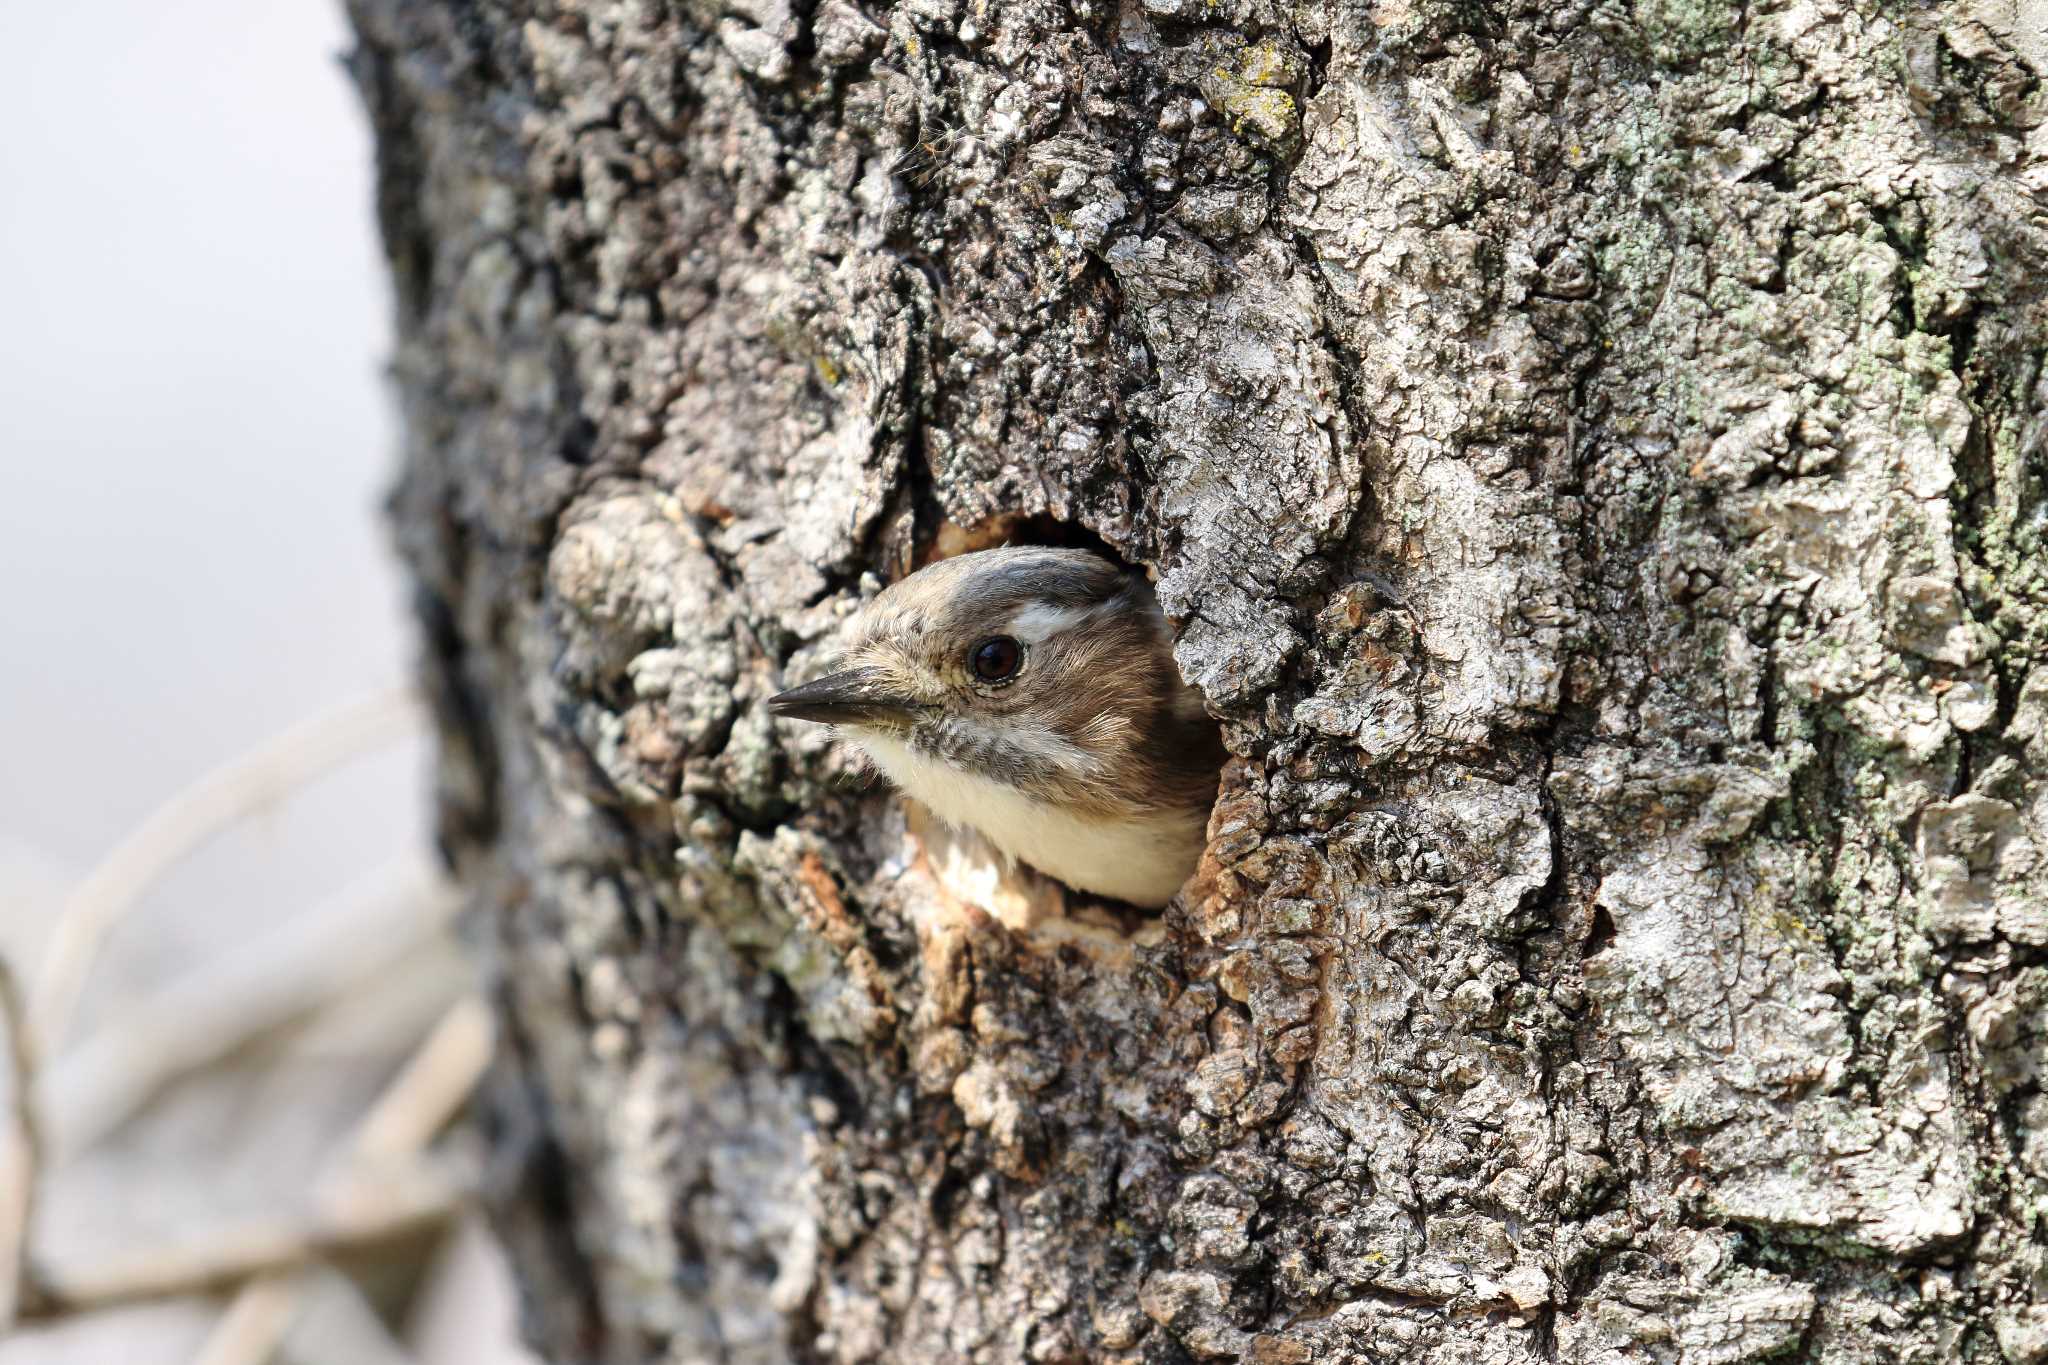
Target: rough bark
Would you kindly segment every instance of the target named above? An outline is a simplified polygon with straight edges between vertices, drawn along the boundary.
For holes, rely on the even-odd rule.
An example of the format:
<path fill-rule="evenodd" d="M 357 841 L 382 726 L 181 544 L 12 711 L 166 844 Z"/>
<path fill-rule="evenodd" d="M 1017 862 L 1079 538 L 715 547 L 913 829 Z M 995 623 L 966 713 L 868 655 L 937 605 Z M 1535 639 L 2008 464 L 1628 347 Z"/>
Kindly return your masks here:
<path fill-rule="evenodd" d="M 409 436 L 395 519 L 415 573 L 442 729 L 442 826 L 512 1043 L 495 1104 L 509 1177 L 497 1211 L 528 1287 L 534 1338 L 558 1361 L 2048 1361 L 2048 757 L 2047 380 L 2048 25 L 2036 0 L 1568 0 L 1560 4 L 1304 0 L 726 0 L 352 0 L 399 306 L 398 372 Z M 1149 567 L 1233 752 L 1198 884 L 1154 926 L 1089 911 L 1016 928 L 961 901 L 913 814 L 760 699 L 830 663 L 834 629 L 868 580 L 1004 533 L 1096 543 Z"/>

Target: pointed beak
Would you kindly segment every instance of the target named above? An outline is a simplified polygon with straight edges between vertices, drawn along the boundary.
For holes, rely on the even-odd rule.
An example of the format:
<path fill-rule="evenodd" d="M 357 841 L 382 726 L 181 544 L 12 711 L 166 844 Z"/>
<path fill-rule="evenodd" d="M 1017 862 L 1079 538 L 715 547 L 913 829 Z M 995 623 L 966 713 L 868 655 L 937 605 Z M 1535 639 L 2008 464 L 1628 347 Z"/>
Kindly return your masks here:
<path fill-rule="evenodd" d="M 922 707 L 915 700 L 890 693 L 881 683 L 881 675 L 872 669 L 853 669 L 825 677 L 769 698 L 766 704 L 775 715 L 817 722 L 846 725 L 893 726 L 907 723 Z"/>

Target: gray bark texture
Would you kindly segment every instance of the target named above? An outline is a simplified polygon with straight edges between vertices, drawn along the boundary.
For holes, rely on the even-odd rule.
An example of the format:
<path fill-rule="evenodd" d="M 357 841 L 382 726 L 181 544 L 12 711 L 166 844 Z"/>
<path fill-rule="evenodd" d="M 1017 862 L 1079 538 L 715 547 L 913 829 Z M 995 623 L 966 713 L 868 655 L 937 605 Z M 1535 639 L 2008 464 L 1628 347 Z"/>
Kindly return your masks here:
<path fill-rule="evenodd" d="M 414 574 L 441 734 L 442 829 L 510 1042 L 489 1106 L 505 1175 L 495 1200 L 541 1349 L 558 1362 L 2048 1362 L 2048 400 L 2048 24 L 2039 0 L 676 0 L 351 0 L 397 296 L 406 458 L 394 516 Z M 830 667 L 837 625 L 876 581 L 1006 535 L 1104 546 L 1149 569 L 1232 752 L 1196 882 L 1150 924 L 989 871 L 800 723 L 770 722 L 761 699 Z"/>

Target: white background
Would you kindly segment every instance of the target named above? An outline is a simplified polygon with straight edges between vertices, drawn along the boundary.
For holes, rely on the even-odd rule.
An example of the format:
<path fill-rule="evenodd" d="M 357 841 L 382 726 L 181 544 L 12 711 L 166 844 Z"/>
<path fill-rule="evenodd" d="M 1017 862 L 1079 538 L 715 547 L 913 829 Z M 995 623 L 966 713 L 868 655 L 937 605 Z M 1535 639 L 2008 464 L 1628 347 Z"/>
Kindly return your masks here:
<path fill-rule="evenodd" d="M 0 7 L 0 946 L 27 974 L 62 896 L 135 824 L 199 775 L 311 715 L 400 685 L 410 674 L 411 635 L 380 512 L 397 445 L 384 377 L 392 302 L 374 229 L 368 128 L 340 59 L 349 41 L 338 3 L 305 0 L 103 0 L 80 4 L 13 2 Z M 77 1033 L 151 991 L 187 978 L 375 868 L 417 858 L 426 840 L 425 752 L 416 742 L 362 760 L 204 848 L 150 891 L 95 964 Z M 181 1141 L 222 1153 L 275 1115 L 258 1111 L 190 1117 L 173 1105 L 171 1146 L 142 1139 L 49 1184 L 40 1239 L 57 1243 L 91 1217 L 152 1228 L 181 1208 L 236 1194 L 269 1199 L 253 1171 L 151 1158 Z M 0 1343 L 0 1362 L 187 1360 L 217 1310 L 190 1302 Z M 511 1312 L 495 1270 L 469 1274 L 460 1327 L 429 1314 L 413 1344 L 416 1360 L 494 1361 Z M 305 1044 L 285 1068 L 302 1088 L 374 1081 L 391 1057 L 346 1043 Z M 447 1266 L 489 1260 L 472 1230 Z M 349 1333 L 331 1325 L 319 1335 L 338 1352 Z"/>
<path fill-rule="evenodd" d="M 381 375 L 392 307 L 374 232 L 368 130 L 339 59 L 347 40 L 339 7 L 314 0 L 99 0 L 87 5 L 10 3 L 0 19 L 0 897 L 8 946 L 35 931 L 21 917 L 77 877 L 143 816 L 200 772 L 300 719 L 404 680 L 411 648 L 378 507 L 396 452 L 392 410 Z M 178 956 L 168 939 L 232 933 L 402 850 L 422 826 L 421 761 L 415 751 L 365 763 L 209 849 L 165 885 L 114 947 Z"/>

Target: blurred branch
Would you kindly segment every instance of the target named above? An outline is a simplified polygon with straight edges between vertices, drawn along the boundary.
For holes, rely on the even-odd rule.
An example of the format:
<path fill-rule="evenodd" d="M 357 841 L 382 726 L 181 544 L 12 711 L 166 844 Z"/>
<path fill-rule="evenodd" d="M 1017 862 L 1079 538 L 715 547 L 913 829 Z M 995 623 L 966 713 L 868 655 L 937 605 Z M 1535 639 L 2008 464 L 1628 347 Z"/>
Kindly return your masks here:
<path fill-rule="evenodd" d="M 38 1321 L 176 1296 L 210 1294 L 241 1286 L 251 1280 L 357 1254 L 416 1235 L 448 1221 L 474 1192 L 477 1177 L 473 1168 L 454 1173 L 423 1161 L 401 1176 L 386 1171 L 309 1219 L 256 1223 L 210 1235 L 193 1245 L 159 1248 L 119 1261 L 71 1271 L 44 1271 L 32 1281 L 20 1307 L 19 1320 Z"/>
<path fill-rule="evenodd" d="M 0 1152 L 0 1332 L 18 1319 L 26 1287 L 28 1234 L 33 1217 L 42 1153 L 41 1132 L 36 1113 L 36 1062 L 23 992 L 10 963 L 0 957 L 0 1011 L 7 1034 L 9 1094 L 4 1152 Z"/>
<path fill-rule="evenodd" d="M 272 1350 L 290 1365 L 421 1365 L 417 1357 L 364 1289 L 339 1270 L 327 1267 L 296 1274 L 292 1282 L 298 1298 L 298 1311 L 283 1339 Z M 245 1359 L 231 1365 L 261 1365 L 260 1361 Z M 457 1235 L 452 1227 L 447 1236 Z"/>
<path fill-rule="evenodd" d="M 376 1100 L 342 1153 L 330 1163 L 315 1195 L 324 1207 L 346 1202 L 354 1189 L 377 1188 L 378 1172 L 395 1160 L 413 1160 L 462 1108 L 487 1068 L 493 1051 L 493 1022 L 488 1008 L 480 998 L 468 997 L 448 1011 Z M 302 1274 L 269 1273 L 244 1283 L 196 1360 L 194 1365 L 260 1365 L 274 1356 L 298 1314 L 303 1291 Z"/>
<path fill-rule="evenodd" d="M 313 719 L 204 776 L 151 813 L 74 891 L 60 911 L 29 1000 L 0 963 L 0 1007 L 6 1014 L 14 1073 L 10 1144 L 0 1197 L 0 1327 L 168 1297 L 236 1290 L 236 1297 L 201 1351 L 201 1365 L 255 1365 L 271 1357 L 300 1311 L 305 1268 L 419 1234 L 449 1220 L 474 1192 L 474 1171 L 457 1174 L 422 1157 L 435 1135 L 457 1114 L 490 1061 L 492 1020 L 481 1001 L 465 998 L 449 1011 L 384 1090 L 355 1134 L 318 1180 L 310 1217 L 261 1222 L 90 1268 L 29 1270 L 25 1245 L 41 1144 L 34 1118 L 36 1058 L 43 1047 L 64 1037 L 102 940 L 166 871 L 208 839 L 329 769 L 413 731 L 419 719 L 411 693 L 394 692 Z M 213 1061 L 344 989 L 445 919 L 447 897 L 415 872 L 394 898 L 393 924 L 364 926 L 360 887 L 308 926 L 282 931 L 121 1016 L 66 1059 L 67 1131 L 75 1142 L 99 1134 L 179 1073 Z"/>
<path fill-rule="evenodd" d="M 41 1107 L 51 1151 L 76 1152 L 89 1146 L 180 1076 L 212 1064 L 298 1017 L 311 1013 L 408 955 L 446 927 L 456 896 L 422 860 L 410 858 L 377 871 L 263 937 L 213 957 L 202 968 L 120 1012 L 43 1067 Z"/>
<path fill-rule="evenodd" d="M 300 1310 L 300 1272 L 257 1279 L 244 1287 L 210 1332 L 192 1365 L 262 1365 L 274 1356 Z"/>
<path fill-rule="evenodd" d="M 459 1112 L 484 1075 L 494 1051 L 494 1025 L 490 1010 L 481 998 L 470 995 L 450 1008 L 376 1101 L 357 1129 L 336 1175 L 346 1181 L 345 1172 L 422 1151 Z"/>
<path fill-rule="evenodd" d="M 58 1041 L 66 1029 L 99 944 L 114 925 L 167 870 L 206 841 L 252 813 L 335 766 L 413 732 L 419 725 L 418 705 L 410 689 L 401 689 L 334 710 L 293 727 L 256 749 L 211 771 L 158 807 L 91 872 L 63 904 L 35 982 L 29 1036 L 32 1053 Z"/>
<path fill-rule="evenodd" d="M 264 1365 L 281 1354 L 294 1365 L 417 1365 L 417 1357 L 397 1335 L 361 1287 L 333 1266 L 291 1271 L 250 1281 L 218 1320 L 192 1360 L 192 1365 Z"/>

